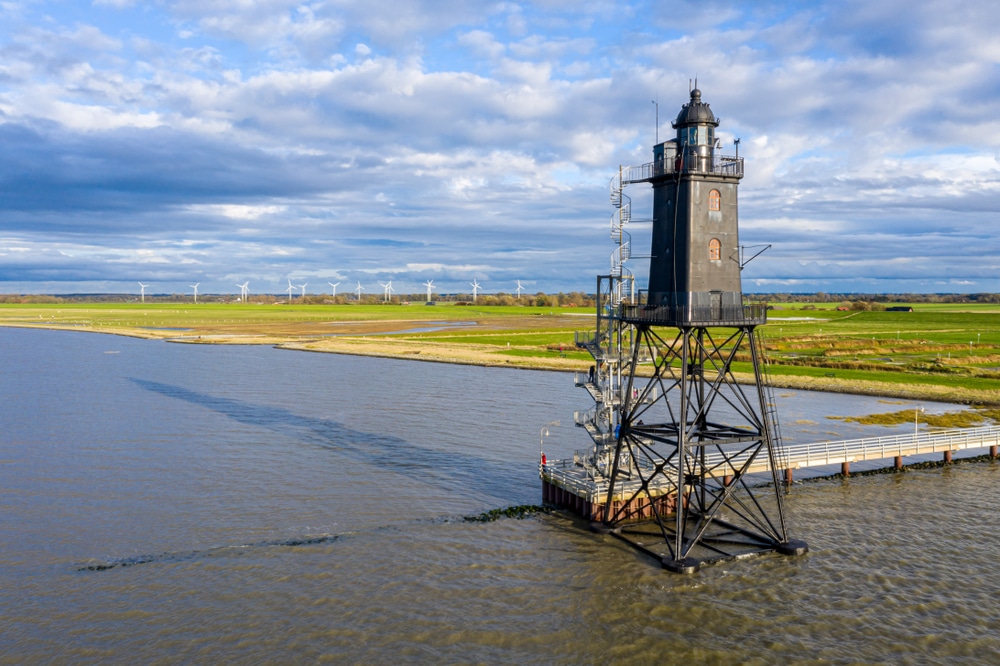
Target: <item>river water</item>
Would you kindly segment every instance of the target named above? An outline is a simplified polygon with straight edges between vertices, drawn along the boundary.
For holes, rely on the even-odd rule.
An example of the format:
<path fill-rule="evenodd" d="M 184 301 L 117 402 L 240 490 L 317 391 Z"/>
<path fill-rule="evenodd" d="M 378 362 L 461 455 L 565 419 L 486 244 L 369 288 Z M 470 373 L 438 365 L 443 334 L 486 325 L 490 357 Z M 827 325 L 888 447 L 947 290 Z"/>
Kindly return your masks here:
<path fill-rule="evenodd" d="M 691 577 L 674 576 L 613 538 L 597 536 L 563 513 L 471 524 L 461 518 L 495 508 L 541 502 L 537 465 L 541 425 L 560 418 L 544 445 L 550 458 L 586 446 L 586 434 L 572 427 L 572 410 L 591 406 L 568 374 L 484 368 L 285 351 L 262 347 L 186 345 L 73 332 L 0 329 L 0 663 L 556 663 L 703 663 L 996 663 L 1000 650 L 1000 576 L 996 509 L 1000 496 L 1000 466 L 991 463 L 797 485 L 787 499 L 793 535 L 810 543 L 811 553 L 798 559 L 776 555 L 707 567 Z M 824 418 L 905 408 L 855 396 L 778 392 L 783 431 L 789 441 L 821 440 L 900 431 L 857 426 Z"/>

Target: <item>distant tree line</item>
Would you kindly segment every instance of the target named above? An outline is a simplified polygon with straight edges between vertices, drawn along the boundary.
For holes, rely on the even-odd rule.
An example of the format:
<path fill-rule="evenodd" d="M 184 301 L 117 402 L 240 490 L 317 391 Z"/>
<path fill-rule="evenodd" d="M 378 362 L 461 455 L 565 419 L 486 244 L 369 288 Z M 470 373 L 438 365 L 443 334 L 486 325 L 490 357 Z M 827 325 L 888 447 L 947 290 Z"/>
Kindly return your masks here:
<path fill-rule="evenodd" d="M 945 294 L 941 293 L 931 294 L 905 293 L 898 294 L 844 293 L 835 293 L 818 292 L 814 293 L 760 293 L 748 294 L 752 300 L 773 303 L 799 302 L 836 303 L 849 302 L 884 303 L 1000 303 L 1000 293 Z"/>
<path fill-rule="evenodd" d="M 568 293 L 548 294 L 541 292 L 532 295 L 523 292 L 520 297 L 510 293 L 477 294 L 474 301 L 472 293 L 443 294 L 433 293 L 434 302 L 449 302 L 459 304 L 475 304 L 479 306 L 591 307 L 595 306 L 594 295 L 576 291 Z M 250 294 L 248 302 L 258 304 L 273 304 L 286 302 L 315 305 L 332 304 L 380 304 L 384 302 L 384 293 L 361 293 L 360 301 L 355 293 L 340 293 L 335 297 L 328 294 L 293 295 L 290 302 L 287 295 L 261 294 Z M 74 294 L 64 295 L 0 294 L 0 303 L 28 304 L 89 303 L 131 303 L 141 301 L 137 294 Z M 150 303 L 192 303 L 193 294 L 147 294 L 144 301 Z M 388 304 L 421 303 L 426 302 L 426 292 L 408 294 L 393 294 Z M 234 294 L 223 294 L 199 293 L 198 300 L 202 303 L 239 302 L 239 297 Z"/>
<path fill-rule="evenodd" d="M 762 293 L 746 294 L 751 300 L 776 304 L 794 302 L 835 303 L 857 310 L 883 309 L 886 304 L 901 303 L 1000 303 L 1000 293 L 944 294 L 877 294 L 816 292 L 812 293 Z M 595 295 L 577 291 L 566 293 L 548 294 L 540 291 L 533 295 L 524 293 L 519 298 L 511 293 L 477 294 L 474 304 L 482 306 L 595 307 Z M 0 304 L 48 304 L 90 302 L 105 302 L 110 303 L 137 302 L 141 299 L 135 294 L 108 293 L 94 294 L 43 295 L 29 294 L 0 294 Z M 362 294 L 360 299 L 353 292 L 334 296 L 327 294 L 294 295 L 290 302 L 316 305 L 329 304 L 376 304 L 384 302 L 384 295 L 376 292 Z M 169 303 L 190 303 L 193 297 L 191 293 L 146 295 L 146 302 Z M 247 302 L 263 304 L 283 303 L 289 300 L 285 294 L 251 294 Z M 434 294 L 432 299 L 437 302 L 473 303 L 472 293 Z M 406 294 L 392 294 L 391 304 L 422 303 L 426 300 L 426 292 Z M 237 302 L 240 298 L 234 294 L 198 294 L 199 302 Z"/>

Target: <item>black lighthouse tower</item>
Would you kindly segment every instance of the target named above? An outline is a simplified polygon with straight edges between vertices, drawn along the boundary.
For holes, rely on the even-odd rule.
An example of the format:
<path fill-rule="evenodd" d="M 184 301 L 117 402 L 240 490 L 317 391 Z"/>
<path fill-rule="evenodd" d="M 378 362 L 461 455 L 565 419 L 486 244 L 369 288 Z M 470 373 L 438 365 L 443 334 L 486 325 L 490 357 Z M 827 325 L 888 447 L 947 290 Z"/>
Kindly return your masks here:
<path fill-rule="evenodd" d="M 673 123 L 677 133 L 675 138 L 654 147 L 653 173 L 649 179 L 654 189 L 652 243 L 647 305 L 669 306 L 680 322 L 687 321 L 693 316 L 701 320 L 716 320 L 742 306 L 739 257 L 737 187 L 742 175 L 742 162 L 735 158 L 724 160 L 716 158 L 717 144 L 715 130 L 719 123 L 698 89 L 693 89 L 689 103 L 684 105 Z"/>
<path fill-rule="evenodd" d="M 672 124 L 677 136 L 654 147 L 652 163 L 622 169 L 612 182 L 612 237 L 618 240 L 610 275 L 598 277 L 597 327 L 593 333 L 578 333 L 577 344 L 593 353 L 596 369 L 576 380 L 594 398 L 595 406 L 574 419 L 592 436 L 594 447 L 575 456 L 576 467 L 584 469 L 589 486 L 564 480 L 557 469 L 541 470 L 547 497 L 584 497 L 580 505 L 595 531 L 614 534 L 657 559 L 670 571 L 689 574 L 709 562 L 771 552 L 795 555 L 808 551 L 805 542 L 789 539 L 785 510 L 780 437 L 774 399 L 768 384 L 757 328 L 766 323 L 766 305 L 748 303 L 742 293 L 737 190 L 743 174 L 743 159 L 723 155 L 714 131 L 720 123 L 695 88 Z M 650 182 L 654 193 L 648 290 L 637 290 L 624 262 L 631 257 L 628 233 L 623 230 L 631 219 L 625 185 Z"/>

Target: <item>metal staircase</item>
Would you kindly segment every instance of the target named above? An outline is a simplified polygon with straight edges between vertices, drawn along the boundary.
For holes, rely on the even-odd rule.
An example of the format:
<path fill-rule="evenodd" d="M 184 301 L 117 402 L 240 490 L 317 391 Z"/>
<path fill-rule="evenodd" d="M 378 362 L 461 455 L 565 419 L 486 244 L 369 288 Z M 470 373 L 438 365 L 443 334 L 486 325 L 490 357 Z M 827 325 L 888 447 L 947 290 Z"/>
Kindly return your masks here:
<path fill-rule="evenodd" d="M 619 173 L 610 180 L 610 200 L 614 210 L 611 217 L 610 232 L 611 237 L 618 246 L 611 252 L 610 273 L 613 279 L 618 278 L 613 284 L 611 306 L 616 309 L 623 301 L 630 302 L 634 300 L 635 284 L 634 276 L 624 264 L 632 258 L 631 243 L 631 235 L 623 228 L 632 221 L 631 210 L 631 199 L 622 191 L 626 182 L 622 177 L 622 167 Z"/>

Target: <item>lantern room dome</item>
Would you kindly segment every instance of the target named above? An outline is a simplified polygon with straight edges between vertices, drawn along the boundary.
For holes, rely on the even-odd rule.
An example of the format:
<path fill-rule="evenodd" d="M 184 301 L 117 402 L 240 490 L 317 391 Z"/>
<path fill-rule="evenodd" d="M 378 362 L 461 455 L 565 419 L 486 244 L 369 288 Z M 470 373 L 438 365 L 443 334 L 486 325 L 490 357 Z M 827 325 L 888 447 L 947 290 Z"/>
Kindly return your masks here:
<path fill-rule="evenodd" d="M 719 122 L 715 117 L 708 103 L 701 102 L 701 91 L 695 87 L 690 94 L 690 103 L 684 104 L 672 126 L 674 129 L 699 124 L 709 124 L 713 126 L 718 126 Z"/>

